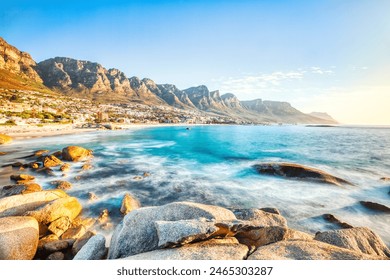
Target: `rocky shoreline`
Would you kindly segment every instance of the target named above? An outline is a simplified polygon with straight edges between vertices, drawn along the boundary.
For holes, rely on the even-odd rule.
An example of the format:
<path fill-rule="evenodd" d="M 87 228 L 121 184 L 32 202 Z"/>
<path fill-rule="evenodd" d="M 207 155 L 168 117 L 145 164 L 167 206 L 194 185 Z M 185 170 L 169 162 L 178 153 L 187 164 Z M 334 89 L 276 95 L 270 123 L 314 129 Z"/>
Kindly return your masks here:
<path fill-rule="evenodd" d="M 98 218 L 85 217 L 82 212 L 82 206 L 76 197 L 69 196 L 66 192 L 72 187 L 69 182 L 62 180 L 52 181 L 53 189 L 45 190 L 35 181 L 35 177 L 52 175 L 53 169 L 60 170 L 64 175 L 73 167 L 73 163 L 83 161 L 82 170 L 91 168 L 92 151 L 76 146 L 68 146 L 54 153 L 44 150 L 37 151 L 20 162 L 12 163 L 13 169 L 19 169 L 10 178 L 14 183 L 0 188 L 0 259 L 5 260 L 73 260 L 118 259 L 143 260 L 282 260 L 286 259 L 303 260 L 389 260 L 390 251 L 378 235 L 367 227 L 354 227 L 329 214 L 323 217 L 328 221 L 339 225 L 340 229 L 318 232 L 314 235 L 296 230 L 288 226 L 287 221 L 276 208 L 227 209 L 222 207 L 185 201 L 171 203 L 161 206 L 142 207 L 137 199 L 129 194 L 124 195 L 120 211 L 124 216 L 121 222 L 114 228 L 111 240 L 107 241 L 104 235 L 100 234 L 102 230 L 112 228 L 108 211 L 103 211 Z M 266 163 L 254 167 L 260 172 L 270 175 L 299 178 L 302 174 L 306 174 L 304 179 L 320 180 L 339 186 L 350 183 L 326 173 L 299 165 Z M 375 204 L 365 203 L 367 207 L 379 207 Z"/>

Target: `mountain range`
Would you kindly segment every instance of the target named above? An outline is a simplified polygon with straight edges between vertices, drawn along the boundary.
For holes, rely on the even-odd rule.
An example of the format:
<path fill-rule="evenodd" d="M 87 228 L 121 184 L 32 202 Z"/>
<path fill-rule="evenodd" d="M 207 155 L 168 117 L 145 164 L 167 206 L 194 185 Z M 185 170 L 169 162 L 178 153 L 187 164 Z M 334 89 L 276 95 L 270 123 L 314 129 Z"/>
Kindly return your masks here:
<path fill-rule="evenodd" d="M 197 110 L 208 113 L 229 117 L 243 121 L 255 123 L 310 123 L 325 124 L 338 123 L 326 113 L 319 113 L 305 114 L 296 109 L 286 102 L 270 101 L 259 99 L 248 101 L 240 101 L 233 93 L 220 94 L 219 90 L 211 91 L 204 85 L 197 86 L 182 90 L 171 84 L 157 84 L 152 80 L 147 78 L 141 79 L 137 77 L 127 77 L 122 71 L 113 68 L 107 69 L 98 63 L 62 57 L 52 58 L 36 63 L 28 53 L 20 51 L 15 47 L 8 44 L 4 39 L 0 37 L 0 87 L 21 89 L 25 86 L 38 91 L 49 90 L 62 94 L 104 103 L 123 103 L 134 102 L 152 106 L 157 105 L 170 106 L 186 110 Z"/>

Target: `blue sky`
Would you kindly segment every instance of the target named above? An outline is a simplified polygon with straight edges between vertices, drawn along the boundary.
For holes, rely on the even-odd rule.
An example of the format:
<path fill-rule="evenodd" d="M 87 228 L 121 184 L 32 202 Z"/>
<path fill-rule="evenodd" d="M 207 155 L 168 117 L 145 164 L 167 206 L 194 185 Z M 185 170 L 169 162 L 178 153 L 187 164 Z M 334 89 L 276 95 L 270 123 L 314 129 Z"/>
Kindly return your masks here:
<path fill-rule="evenodd" d="M 344 123 L 365 123 L 390 124 L 390 113 L 387 107 L 390 101 L 390 0 L 369 0 L 257 1 L 245 0 L 235 1 L 24 1 L 13 0 L 1 4 L 0 19 L 0 35 L 11 44 L 31 54 L 37 62 L 55 56 L 63 56 L 98 62 L 108 68 L 118 68 L 130 76 L 148 77 L 159 83 L 174 83 L 181 89 L 205 83 L 211 90 L 220 89 L 222 93 L 231 92 L 243 100 L 258 98 L 288 101 L 303 112 L 326 111 Z"/>

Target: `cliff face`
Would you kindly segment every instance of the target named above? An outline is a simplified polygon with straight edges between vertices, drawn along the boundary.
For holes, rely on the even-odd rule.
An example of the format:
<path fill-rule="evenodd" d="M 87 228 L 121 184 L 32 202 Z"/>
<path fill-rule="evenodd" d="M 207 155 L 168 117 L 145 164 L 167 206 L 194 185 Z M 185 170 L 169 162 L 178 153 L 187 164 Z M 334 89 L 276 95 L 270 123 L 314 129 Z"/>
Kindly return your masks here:
<path fill-rule="evenodd" d="M 35 70 L 36 63 L 28 53 L 19 50 L 15 47 L 7 43 L 4 39 L 0 37 L 0 69 L 8 71 L 11 73 L 21 75 L 19 76 L 25 77 L 37 82 L 42 82 L 42 80 L 38 74 Z"/>

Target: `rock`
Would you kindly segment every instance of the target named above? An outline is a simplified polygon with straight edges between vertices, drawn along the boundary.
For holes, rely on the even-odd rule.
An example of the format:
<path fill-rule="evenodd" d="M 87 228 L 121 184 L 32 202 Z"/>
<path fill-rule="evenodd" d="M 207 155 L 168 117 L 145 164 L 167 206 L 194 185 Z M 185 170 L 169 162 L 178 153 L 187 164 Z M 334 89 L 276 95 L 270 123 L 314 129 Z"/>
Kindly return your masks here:
<path fill-rule="evenodd" d="M 11 175 L 10 178 L 11 180 L 16 181 L 31 181 L 35 179 L 35 177 L 31 175 L 25 174 L 20 174 L 16 175 Z"/>
<path fill-rule="evenodd" d="M 23 165 L 23 163 L 19 162 L 15 162 L 11 164 L 12 167 L 17 168 L 24 166 Z"/>
<path fill-rule="evenodd" d="M 95 218 L 88 217 L 86 218 L 79 216 L 77 218 L 73 220 L 72 225 L 73 227 L 77 227 L 81 225 L 85 227 L 87 230 L 92 227 L 96 223 L 97 219 Z"/>
<path fill-rule="evenodd" d="M 121 213 L 125 215 L 132 211 L 141 207 L 140 203 L 137 199 L 130 195 L 131 194 L 126 193 L 123 198 L 120 210 Z"/>
<path fill-rule="evenodd" d="M 0 150 L 0 156 L 3 156 L 8 154 L 5 152 L 1 152 Z"/>
<path fill-rule="evenodd" d="M 41 186 L 35 183 L 27 183 L 25 184 L 20 184 L 4 186 L 0 191 L 0 198 L 14 195 L 25 194 L 40 191 L 42 190 Z"/>
<path fill-rule="evenodd" d="M 80 250 L 88 241 L 89 239 L 95 235 L 96 234 L 88 230 L 83 236 L 76 240 L 72 247 L 72 251 L 73 255 L 76 255 Z"/>
<path fill-rule="evenodd" d="M 237 209 L 233 210 L 234 213 L 237 218 L 243 220 L 252 221 L 253 225 L 265 227 L 274 226 L 287 227 L 287 223 L 286 219 L 282 216 L 278 214 L 271 213 L 258 209 L 254 208 L 251 208 L 247 209 Z"/>
<path fill-rule="evenodd" d="M 58 158 L 62 158 L 62 151 L 57 151 L 55 152 L 54 152 L 50 155 L 57 157 Z"/>
<path fill-rule="evenodd" d="M 93 201 L 98 199 L 98 198 L 95 193 L 91 192 L 89 192 L 88 195 L 88 200 Z"/>
<path fill-rule="evenodd" d="M 388 207 L 384 205 L 378 203 L 366 201 L 360 201 L 360 204 L 369 209 L 374 210 L 379 212 L 390 213 L 390 207 Z"/>
<path fill-rule="evenodd" d="M 34 152 L 33 156 L 38 157 L 44 156 L 45 155 L 49 153 L 49 150 L 38 150 Z"/>
<path fill-rule="evenodd" d="M 48 252 L 55 252 L 67 249 L 69 246 L 69 244 L 67 240 L 56 240 L 48 242 L 47 243 L 43 245 L 44 250 L 45 250 Z"/>
<path fill-rule="evenodd" d="M 12 137 L 9 136 L 4 134 L 0 134 L 0 145 L 2 144 L 6 144 L 12 142 Z"/>
<path fill-rule="evenodd" d="M 385 182 L 390 181 L 390 177 L 383 177 L 379 179 L 382 181 L 387 181 Z"/>
<path fill-rule="evenodd" d="M 84 171 L 92 169 L 92 165 L 90 164 L 86 164 L 88 163 L 85 164 L 80 168 Z"/>
<path fill-rule="evenodd" d="M 88 150 L 82 147 L 76 146 L 68 146 L 62 150 L 62 156 L 63 160 L 72 161 L 82 161 L 88 159 L 92 156 L 92 151 L 90 150 Z"/>
<path fill-rule="evenodd" d="M 42 191 L 6 197 L 0 199 L 0 217 L 7 216 L 11 216 L 24 215 L 27 211 L 31 211 L 36 209 L 44 205 L 48 202 L 55 200 L 59 198 L 63 198 L 68 196 L 64 191 L 60 190 L 50 190 L 48 191 Z"/>
<path fill-rule="evenodd" d="M 57 241 L 58 240 L 58 236 L 54 234 L 49 234 L 51 235 L 48 235 L 40 239 L 38 243 L 38 250 L 44 250 L 44 246 L 45 244 L 53 241 Z"/>
<path fill-rule="evenodd" d="M 189 243 L 195 241 L 204 240 L 208 238 L 218 231 L 220 229 L 214 225 L 214 222 L 208 221 L 205 219 L 198 220 L 191 220 L 169 221 L 156 221 L 155 226 L 157 231 L 158 239 L 158 248 L 172 247 L 174 245 L 181 245 Z"/>
<path fill-rule="evenodd" d="M 347 223 L 341 221 L 333 215 L 331 214 L 324 214 L 323 217 L 325 220 L 336 225 L 341 228 L 353 228 L 353 226 L 352 226 Z"/>
<path fill-rule="evenodd" d="M 49 168 L 58 166 L 62 164 L 63 164 L 63 162 L 57 158 L 57 157 L 53 155 L 49 155 L 49 156 L 44 157 L 43 162 L 43 166 Z"/>
<path fill-rule="evenodd" d="M 97 223 L 102 224 L 104 224 L 108 222 L 109 218 L 109 213 L 108 209 L 104 209 L 100 214 L 97 220 Z"/>
<path fill-rule="evenodd" d="M 60 252 L 55 252 L 51 254 L 47 257 L 47 260 L 64 260 L 65 258 L 65 257 L 64 253 Z"/>
<path fill-rule="evenodd" d="M 39 235 L 39 231 L 38 222 L 34 218 L 28 217 L 24 217 L 15 216 L 11 217 L 0 218 L 0 260 L 32 260 L 37 250 Z"/>
<path fill-rule="evenodd" d="M 346 229 L 334 230 L 317 233 L 314 239 L 320 241 L 344 248 L 356 251 L 360 253 L 367 254 L 375 255 L 385 257 L 390 257 L 390 251 L 384 243 L 379 236 L 369 229 L 364 227 L 357 227 Z"/>
<path fill-rule="evenodd" d="M 70 228 L 63 234 L 61 238 L 64 239 L 76 239 L 80 238 L 86 233 L 86 229 L 85 226 L 81 225 L 78 226 Z"/>
<path fill-rule="evenodd" d="M 35 172 L 44 174 L 48 176 L 55 176 L 55 173 L 54 175 L 53 169 L 52 169 L 48 167 L 43 167 L 41 168 L 33 170 L 35 171 Z"/>
<path fill-rule="evenodd" d="M 31 162 L 30 164 L 29 162 L 29 167 L 33 169 L 39 169 L 40 168 L 40 164 L 37 162 Z"/>
<path fill-rule="evenodd" d="M 189 202 L 175 202 L 163 206 L 155 207 L 146 207 L 137 209 L 126 215 L 122 221 L 116 228 L 112 237 L 109 252 L 109 259 L 121 258 L 157 249 L 158 247 L 158 239 L 157 232 L 154 226 L 154 222 L 159 221 L 168 221 L 189 220 L 203 218 L 221 220 L 236 220 L 235 216 L 230 210 L 220 207 Z"/>
<path fill-rule="evenodd" d="M 321 170 L 306 166 L 298 164 L 292 163 L 275 162 L 273 163 L 262 163 L 254 165 L 254 168 L 261 174 L 271 175 L 283 177 L 288 178 L 292 178 L 308 180 L 314 181 L 336 185 L 340 186 L 344 185 L 342 184 L 353 185 L 353 184 L 341 178 L 332 175 Z"/>
<path fill-rule="evenodd" d="M 66 181 L 58 180 L 50 182 L 50 184 L 56 186 L 57 189 L 68 190 L 72 188 L 72 184 Z"/>
<path fill-rule="evenodd" d="M 262 211 L 274 214 L 281 215 L 280 211 L 276 208 L 268 207 L 264 207 L 266 208 L 260 208 L 261 211 L 262 209 Z"/>
<path fill-rule="evenodd" d="M 133 180 L 137 180 L 138 181 L 143 179 L 143 177 L 141 176 L 135 176 L 134 175 Z"/>
<path fill-rule="evenodd" d="M 59 198 L 50 202 L 43 206 L 33 211 L 27 211 L 26 215 L 36 218 L 39 222 L 44 224 L 48 224 L 62 217 L 68 217 L 71 221 L 77 217 L 80 213 L 82 209 L 81 205 L 75 197 L 65 197 L 63 198 Z"/>
<path fill-rule="evenodd" d="M 247 246 L 238 243 L 236 239 L 232 237 L 228 238 L 222 239 L 213 239 L 206 241 L 185 245 L 181 247 L 169 249 L 161 249 L 139 254 L 124 258 L 127 260 L 241 260 L 245 259 L 249 251 Z"/>
<path fill-rule="evenodd" d="M 107 252 L 107 250 L 105 246 L 106 240 L 104 236 L 99 234 L 90 238 L 88 241 L 75 256 L 73 260 L 98 260 L 102 259 L 106 256 Z"/>
<path fill-rule="evenodd" d="M 372 260 L 383 259 L 385 258 L 371 255 L 362 254 L 358 252 L 342 248 L 314 240 L 289 240 L 285 241 L 281 241 L 268 245 L 257 248 L 257 250 L 248 257 L 248 260 Z"/>
<path fill-rule="evenodd" d="M 150 173 L 148 172 L 144 172 L 143 175 L 143 177 L 149 177 L 150 175 Z"/>
<path fill-rule="evenodd" d="M 49 227 L 48 225 L 48 230 L 59 237 L 65 232 L 68 230 L 71 225 L 71 221 L 70 221 L 69 217 L 61 217 L 56 220 L 50 223 Z"/>
<path fill-rule="evenodd" d="M 67 163 L 66 163 L 64 164 L 60 167 L 60 170 L 63 172 L 68 172 L 70 169 L 70 165 Z"/>

